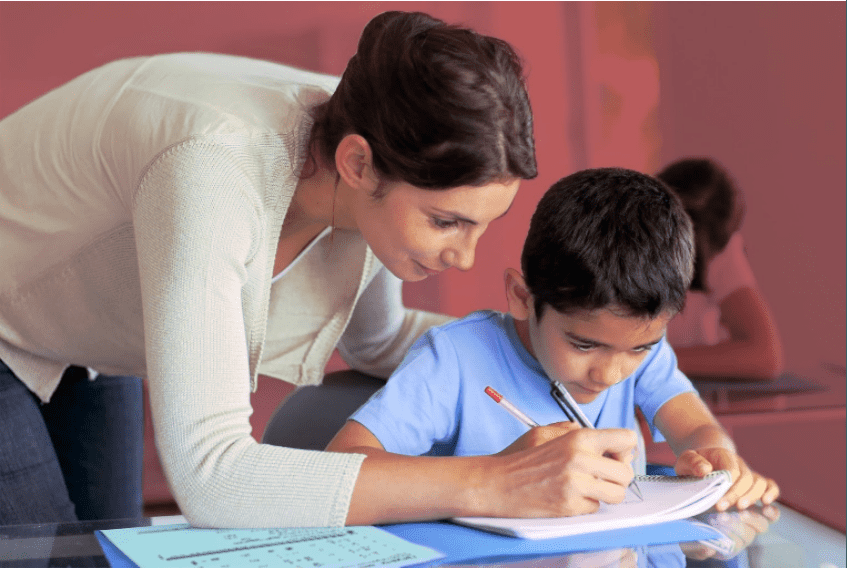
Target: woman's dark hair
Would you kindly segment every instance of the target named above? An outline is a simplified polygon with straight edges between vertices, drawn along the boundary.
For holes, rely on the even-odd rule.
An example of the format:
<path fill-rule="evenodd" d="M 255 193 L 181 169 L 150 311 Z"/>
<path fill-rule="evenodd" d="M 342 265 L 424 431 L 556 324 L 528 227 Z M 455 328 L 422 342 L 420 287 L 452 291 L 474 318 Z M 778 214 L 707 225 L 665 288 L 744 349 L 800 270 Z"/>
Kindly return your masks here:
<path fill-rule="evenodd" d="M 314 109 L 313 143 L 325 162 L 333 165 L 336 148 L 343 137 L 352 133 L 363 136 L 371 146 L 375 168 L 384 180 L 403 181 L 420 188 L 443 189 L 465 185 L 477 186 L 510 178 L 532 179 L 537 175 L 531 111 L 519 57 L 507 42 L 445 23 L 424 13 L 385 12 L 372 19 L 362 32 L 356 53 L 350 60 L 335 92 L 327 102 Z"/>
<path fill-rule="evenodd" d="M 680 198 L 694 225 L 696 248 L 695 270 L 691 290 L 707 291 L 707 269 L 710 258 L 724 249 L 732 235 L 739 230 L 745 213 L 743 196 L 726 170 L 715 161 L 707 158 L 686 158 L 672 163 L 662 170 L 657 176 L 674 190 Z"/>
<path fill-rule="evenodd" d="M 540 319 L 547 304 L 561 313 L 606 308 L 618 310 L 629 316 L 654 318 L 663 313 L 682 310 L 692 274 L 694 249 L 692 225 L 678 197 L 659 180 L 632 170 L 613 168 L 581 170 L 556 182 L 541 199 L 532 217 L 521 260 L 525 281 L 533 297 L 536 316 Z"/>

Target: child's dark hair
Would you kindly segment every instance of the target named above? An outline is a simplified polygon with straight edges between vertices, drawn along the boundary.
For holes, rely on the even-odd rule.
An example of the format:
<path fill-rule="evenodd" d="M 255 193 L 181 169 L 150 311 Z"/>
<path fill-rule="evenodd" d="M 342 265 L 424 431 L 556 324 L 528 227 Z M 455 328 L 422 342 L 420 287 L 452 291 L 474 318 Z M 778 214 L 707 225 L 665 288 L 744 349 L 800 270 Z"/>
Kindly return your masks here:
<path fill-rule="evenodd" d="M 353 133 L 363 136 L 371 146 L 375 169 L 385 180 L 402 181 L 425 189 L 445 189 L 466 185 L 478 186 L 512 178 L 532 179 L 537 175 L 531 110 L 519 57 L 507 42 L 451 25 L 422 13 L 386 12 L 372 19 L 363 30 L 356 53 L 350 60 L 336 90 L 328 102 L 316 108 L 312 139 L 326 164 L 334 164 L 335 151 L 343 136 Z"/>
<path fill-rule="evenodd" d="M 542 197 L 532 218 L 521 261 L 524 278 L 533 297 L 536 316 L 540 318 L 546 305 L 562 313 L 605 308 L 620 310 L 628 316 L 654 318 L 663 313 L 675 313 L 682 309 L 692 274 L 694 251 L 692 225 L 678 197 L 659 180 L 635 171 L 615 168 L 582 170 L 558 181 Z"/>
<path fill-rule="evenodd" d="M 722 251 L 726 246 L 731 236 L 740 229 L 745 211 L 743 196 L 726 170 L 715 161 L 707 158 L 684 158 L 669 165 L 656 175 L 674 190 L 680 198 L 693 223 L 695 234 L 696 252 L 695 267 L 691 290 L 706 291 L 707 266 L 710 257 Z"/>

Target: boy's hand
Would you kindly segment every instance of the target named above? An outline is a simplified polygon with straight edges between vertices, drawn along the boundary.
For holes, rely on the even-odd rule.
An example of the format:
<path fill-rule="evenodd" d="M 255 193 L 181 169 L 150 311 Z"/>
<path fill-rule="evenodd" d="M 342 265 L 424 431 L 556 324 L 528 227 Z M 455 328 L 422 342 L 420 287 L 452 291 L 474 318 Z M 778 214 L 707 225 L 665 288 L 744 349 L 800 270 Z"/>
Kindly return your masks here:
<path fill-rule="evenodd" d="M 538 446 L 564 435 L 580 427 L 579 425 L 569 421 L 564 421 L 542 426 L 531 428 L 531 429 L 516 440 L 510 445 L 496 454 L 504 456 Z"/>
<path fill-rule="evenodd" d="M 716 506 L 716 510 L 723 511 L 735 505 L 739 510 L 745 509 L 760 500 L 764 505 L 768 505 L 777 499 L 780 490 L 774 480 L 764 477 L 750 469 L 742 458 L 735 453 L 725 448 L 719 447 L 713 447 L 684 451 L 678 458 L 674 469 L 678 475 L 689 475 L 701 477 L 715 470 L 728 470 L 732 476 L 733 484 Z"/>
<path fill-rule="evenodd" d="M 698 560 L 713 558 L 717 560 L 728 560 L 738 555 L 741 551 L 752 543 L 759 534 L 765 533 L 773 522 L 777 521 L 780 515 L 779 510 L 773 505 L 766 505 L 761 507 L 756 506 L 743 511 L 732 512 L 706 513 L 696 516 L 697 519 L 708 524 L 732 540 L 733 544 L 732 550 L 725 553 L 717 553 L 714 549 L 695 542 L 679 544 L 686 557 Z"/>

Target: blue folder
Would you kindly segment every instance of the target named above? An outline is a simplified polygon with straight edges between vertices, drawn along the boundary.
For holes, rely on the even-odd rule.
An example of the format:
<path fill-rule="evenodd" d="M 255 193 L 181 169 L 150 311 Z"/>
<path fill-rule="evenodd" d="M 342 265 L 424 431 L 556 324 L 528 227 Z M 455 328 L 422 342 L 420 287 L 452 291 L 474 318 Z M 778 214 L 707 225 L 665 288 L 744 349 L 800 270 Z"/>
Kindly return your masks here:
<path fill-rule="evenodd" d="M 650 545 L 656 545 L 714 539 L 721 535 L 717 530 L 707 525 L 686 520 L 678 520 L 658 524 L 612 530 L 603 532 L 536 540 L 531 540 L 495 534 L 446 522 L 411 523 L 379 526 L 383 529 L 408 541 L 433 548 L 445 554 L 445 558 L 424 566 L 434 566 L 444 563 L 473 563 L 492 558 L 528 558 L 541 556 L 562 555 L 572 552 L 583 552 Z"/>
<path fill-rule="evenodd" d="M 385 525 L 378 527 L 408 541 L 438 550 L 446 555 L 443 559 L 418 566 L 435 566 L 446 563 L 461 563 L 472 564 L 496 558 L 501 561 L 542 556 L 562 555 L 572 552 L 582 552 L 713 539 L 720 533 L 707 525 L 684 520 L 679 520 L 653 525 L 627 528 L 588 534 L 538 540 L 529 540 L 495 534 L 446 522 L 432 522 Z M 98 530 L 96 535 L 103 551 L 112 568 L 139 568 Z"/>

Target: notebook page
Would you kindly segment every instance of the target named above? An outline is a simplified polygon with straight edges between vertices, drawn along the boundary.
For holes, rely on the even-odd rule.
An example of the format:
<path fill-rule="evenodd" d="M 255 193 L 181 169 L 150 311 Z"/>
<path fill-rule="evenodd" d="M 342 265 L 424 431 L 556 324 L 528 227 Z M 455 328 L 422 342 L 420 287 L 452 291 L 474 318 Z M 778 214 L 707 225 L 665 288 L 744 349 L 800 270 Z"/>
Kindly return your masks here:
<path fill-rule="evenodd" d="M 526 519 L 514 518 L 466 517 L 454 518 L 453 522 L 499 533 L 527 538 L 545 538 L 578 534 L 656 523 L 685 518 L 701 513 L 715 504 L 731 485 L 730 473 L 718 470 L 702 478 L 654 476 L 637 476 L 638 485 L 643 495 L 643 501 L 631 496 L 619 504 L 601 504 L 597 512 L 571 517 Z"/>

